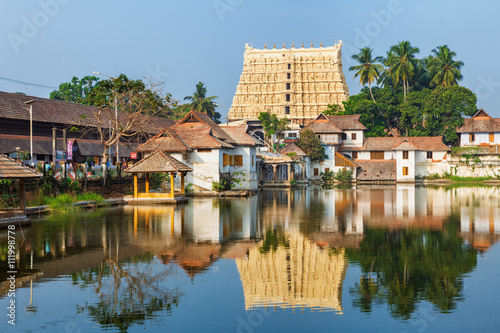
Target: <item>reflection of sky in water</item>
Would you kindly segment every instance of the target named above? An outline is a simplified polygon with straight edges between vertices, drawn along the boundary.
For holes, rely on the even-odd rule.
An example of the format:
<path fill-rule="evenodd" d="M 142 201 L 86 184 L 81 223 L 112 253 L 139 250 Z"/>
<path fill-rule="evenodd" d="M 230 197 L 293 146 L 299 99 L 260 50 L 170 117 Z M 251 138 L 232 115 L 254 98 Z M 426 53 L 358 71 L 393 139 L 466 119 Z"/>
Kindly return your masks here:
<path fill-rule="evenodd" d="M 136 207 L 132 206 L 49 218 L 23 230 L 27 238 L 19 251 L 20 267 L 29 268 L 33 253 L 34 270 L 24 270 L 17 280 L 25 285 L 16 292 L 18 330 L 75 332 L 107 327 L 115 331 L 120 326 L 129 331 L 190 331 L 329 330 L 363 331 L 373 329 L 417 331 L 423 329 L 431 331 L 455 329 L 497 328 L 493 318 L 498 305 L 499 247 L 495 246 L 500 236 L 498 191 L 496 187 L 436 189 L 407 186 L 337 190 L 301 189 L 290 191 L 263 191 L 258 196 L 241 200 L 195 199 L 185 206 Z M 0 308 L 5 308 L 9 298 L 3 297 L 0 301 Z M 451 291 L 442 296 L 443 283 Z M 5 281 L 4 261 L 0 280 Z M 410 305 L 400 306 L 407 296 Z M 7 240 L 2 232 L 1 243 Z"/>

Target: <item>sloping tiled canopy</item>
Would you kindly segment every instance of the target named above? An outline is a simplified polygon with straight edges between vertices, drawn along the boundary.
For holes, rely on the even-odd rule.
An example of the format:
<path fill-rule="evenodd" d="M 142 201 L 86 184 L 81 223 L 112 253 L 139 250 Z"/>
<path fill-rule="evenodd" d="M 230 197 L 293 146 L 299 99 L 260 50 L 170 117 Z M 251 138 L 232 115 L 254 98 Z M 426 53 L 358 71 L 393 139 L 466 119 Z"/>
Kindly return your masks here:
<path fill-rule="evenodd" d="M 24 167 L 13 160 L 4 156 L 0 155 L 0 179 L 13 179 L 40 178 L 42 175 L 30 169 Z"/>
<path fill-rule="evenodd" d="M 178 172 L 192 172 L 191 168 L 169 155 L 167 155 L 160 150 L 157 150 L 132 166 L 125 170 L 125 172 L 130 173 L 146 173 L 165 172 L 169 172 L 173 173 Z"/>

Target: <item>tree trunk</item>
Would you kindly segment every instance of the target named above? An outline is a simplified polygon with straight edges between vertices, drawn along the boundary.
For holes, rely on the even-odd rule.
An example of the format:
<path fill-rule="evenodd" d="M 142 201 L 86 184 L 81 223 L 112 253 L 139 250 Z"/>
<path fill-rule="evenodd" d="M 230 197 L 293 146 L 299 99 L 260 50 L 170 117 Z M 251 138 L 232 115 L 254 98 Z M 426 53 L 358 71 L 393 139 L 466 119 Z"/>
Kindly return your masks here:
<path fill-rule="evenodd" d="M 374 98 L 372 91 L 371 84 L 371 82 L 368 82 L 369 86 L 369 89 L 371 97 L 375 104 L 377 104 L 375 99 Z"/>
<path fill-rule="evenodd" d="M 102 146 L 104 147 L 103 156 L 103 160 L 101 165 L 102 169 L 103 188 L 103 190 L 106 186 L 107 176 L 108 170 L 107 165 L 109 157 L 108 153 L 109 147 L 110 146 Z"/>
<path fill-rule="evenodd" d="M 404 79 L 403 82 L 404 99 L 404 102 L 406 102 L 406 79 Z"/>

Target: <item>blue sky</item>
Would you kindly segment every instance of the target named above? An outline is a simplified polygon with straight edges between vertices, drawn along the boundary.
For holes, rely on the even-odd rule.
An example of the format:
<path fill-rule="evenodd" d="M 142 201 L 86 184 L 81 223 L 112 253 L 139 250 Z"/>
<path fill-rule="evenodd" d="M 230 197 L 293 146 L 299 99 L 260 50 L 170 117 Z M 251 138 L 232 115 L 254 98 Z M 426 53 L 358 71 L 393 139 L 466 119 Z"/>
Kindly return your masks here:
<path fill-rule="evenodd" d="M 68 81 L 74 76 L 81 77 L 97 71 L 113 76 L 123 73 L 132 78 L 152 77 L 164 81 L 164 90 L 171 93 L 177 101 L 192 93 L 198 80 L 204 82 L 210 95 L 217 95 L 219 104 L 230 108 L 243 65 L 244 43 L 253 43 L 255 48 L 262 48 L 264 44 L 290 47 L 292 43 L 319 46 L 320 42 L 330 46 L 337 40 L 344 40 L 343 57 L 344 71 L 351 94 L 356 94 L 361 88 L 348 68 L 354 64 L 350 56 L 366 45 L 374 49 L 374 55 L 384 55 L 390 46 L 406 39 L 421 50 L 419 57 L 427 56 L 435 46 L 446 44 L 457 53 L 457 59 L 464 61 L 462 84 L 478 94 L 478 105 L 495 117 L 500 117 L 500 68 L 495 57 L 500 47 L 498 42 L 500 2 L 484 0 L 471 1 L 459 0 L 382 0 L 325 1 L 269 0 L 146 1 L 114 0 L 101 1 L 93 0 L 30 0 L 16 1 L 0 0 L 0 77 L 57 87 L 60 83 Z M 27 91 L 24 85 L 0 79 L 0 91 Z M 47 98 L 51 89 L 27 86 L 29 94 Z M 228 110 L 222 107 L 218 109 L 224 117 Z"/>

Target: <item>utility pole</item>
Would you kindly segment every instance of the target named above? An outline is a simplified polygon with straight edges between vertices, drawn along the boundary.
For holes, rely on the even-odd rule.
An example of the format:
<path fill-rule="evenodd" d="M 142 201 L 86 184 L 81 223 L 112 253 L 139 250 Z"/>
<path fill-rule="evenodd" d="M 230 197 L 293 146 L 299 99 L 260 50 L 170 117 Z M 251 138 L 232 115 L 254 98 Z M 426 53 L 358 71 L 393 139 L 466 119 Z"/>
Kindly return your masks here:
<path fill-rule="evenodd" d="M 31 100 L 24 102 L 24 104 L 29 105 L 30 124 L 30 166 L 34 165 L 33 164 L 33 135 L 32 116 L 32 105 L 34 102 L 34 100 L 32 98 Z"/>

